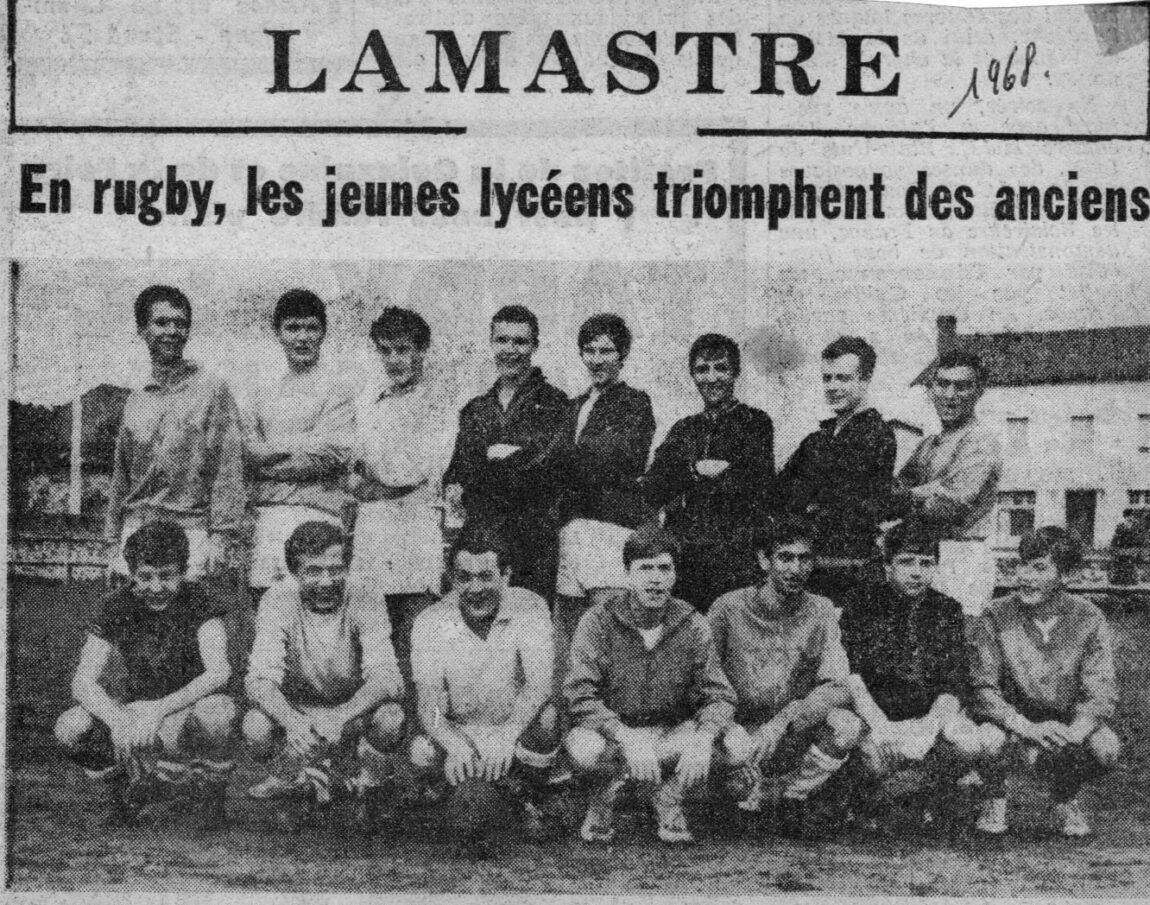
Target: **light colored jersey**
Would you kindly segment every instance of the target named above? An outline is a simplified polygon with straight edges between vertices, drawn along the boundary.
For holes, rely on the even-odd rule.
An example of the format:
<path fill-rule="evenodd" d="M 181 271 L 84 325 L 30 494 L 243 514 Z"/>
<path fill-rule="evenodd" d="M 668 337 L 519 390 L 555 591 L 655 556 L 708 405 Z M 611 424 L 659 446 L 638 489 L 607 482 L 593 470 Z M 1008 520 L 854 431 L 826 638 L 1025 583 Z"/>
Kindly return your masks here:
<path fill-rule="evenodd" d="M 391 639 L 391 628 L 385 607 L 368 607 L 346 602 L 332 613 L 316 613 L 304 607 L 297 582 L 291 577 L 274 584 L 264 596 L 259 606 L 255 638 L 249 660 L 248 678 L 265 679 L 280 688 L 291 703 L 334 705 L 348 701 L 366 681 L 379 679 L 400 695 L 403 687 Z"/>
<path fill-rule="evenodd" d="M 414 624 L 411 643 L 413 676 L 419 696 L 433 695 L 443 716 L 457 723 L 501 724 L 509 718 L 514 700 L 526 685 L 550 689 L 553 679 L 554 660 L 552 630 L 548 609 L 543 599 L 524 588 L 512 587 L 505 589 L 500 608 L 486 639 L 478 637 L 464 621 L 456 592 L 452 592 L 420 614 Z"/>

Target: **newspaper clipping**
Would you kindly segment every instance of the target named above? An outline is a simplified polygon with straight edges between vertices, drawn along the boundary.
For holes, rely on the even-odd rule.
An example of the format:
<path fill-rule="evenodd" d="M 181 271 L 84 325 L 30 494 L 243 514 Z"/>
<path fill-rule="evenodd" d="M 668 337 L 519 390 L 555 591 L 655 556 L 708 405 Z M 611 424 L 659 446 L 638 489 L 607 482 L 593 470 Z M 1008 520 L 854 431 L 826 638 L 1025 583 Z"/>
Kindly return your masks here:
<path fill-rule="evenodd" d="M 858 0 L 478 2 L 8 0 L 3 187 L 6 485 L 4 881 L 9 892 L 440 895 L 1138 897 L 1150 880 L 1150 3 L 973 9 Z"/>

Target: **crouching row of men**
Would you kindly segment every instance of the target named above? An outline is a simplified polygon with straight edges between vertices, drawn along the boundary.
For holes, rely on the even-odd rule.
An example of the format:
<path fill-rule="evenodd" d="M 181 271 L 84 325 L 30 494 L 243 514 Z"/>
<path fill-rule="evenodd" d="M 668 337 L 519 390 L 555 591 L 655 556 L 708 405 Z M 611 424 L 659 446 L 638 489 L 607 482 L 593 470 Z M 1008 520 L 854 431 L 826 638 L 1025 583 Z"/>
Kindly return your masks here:
<path fill-rule="evenodd" d="M 567 777 L 563 762 L 591 777 L 591 798 L 580 836 L 591 843 L 613 839 L 615 799 L 632 782 L 649 795 L 660 840 L 691 842 L 683 799 L 714 775 L 740 812 L 769 814 L 780 831 L 801 835 L 809 825 L 806 804 L 854 754 L 853 810 L 865 822 L 879 817 L 882 777 L 910 765 L 926 767 L 944 800 L 960 777 L 977 769 L 987 791 L 977 828 L 990 834 L 1006 831 L 1005 776 L 1009 750 L 1017 746 L 1049 778 L 1063 833 L 1080 836 L 1090 831 L 1076 797 L 1081 785 L 1117 760 L 1118 739 L 1106 724 L 1116 698 L 1111 639 L 1100 611 L 1062 589 L 1081 552 L 1066 532 L 1046 528 L 1023 540 L 1019 592 L 995 602 L 981 621 L 968 658 L 960 607 L 929 587 L 938 547 L 911 526 L 899 526 L 887 537 L 887 582 L 863 589 L 841 610 L 805 589 L 815 563 L 815 540 L 806 524 L 784 519 L 756 542 L 762 581 L 721 597 L 706 617 L 672 596 L 678 551 L 675 539 L 655 526 L 638 529 L 623 547 L 628 588 L 591 608 L 580 621 L 562 677 L 562 707 L 555 706 L 552 626 L 545 602 L 528 590 L 511 587 L 502 539 L 482 531 L 466 532 L 451 556 L 452 591 L 418 617 L 411 637 L 414 708 L 407 704 L 385 614 L 346 602 L 347 542 L 337 527 L 318 522 L 299 526 L 288 541 L 285 555 L 292 577 L 271 588 L 261 603 L 245 686 L 250 705 L 241 722 L 244 737 L 268 771 L 248 796 L 275 800 L 284 819 L 347 798 L 364 829 L 376 829 L 402 799 L 449 797 L 472 826 L 486 790 L 502 785 L 520 802 L 529 832 L 546 833 L 549 801 Z M 183 581 L 188 546 L 179 528 L 157 522 L 137 531 L 126 548 L 132 583 L 106 600 L 93 620 L 72 688 L 79 705 L 61 716 L 56 734 L 74 760 L 112 783 L 117 818 L 132 819 L 146 802 L 184 789 L 204 796 L 206 820 L 222 820 L 237 707 L 219 692 L 229 679 L 221 615 L 195 585 Z M 128 669 L 127 704 L 112 699 L 98 683 L 112 646 L 119 646 Z"/>

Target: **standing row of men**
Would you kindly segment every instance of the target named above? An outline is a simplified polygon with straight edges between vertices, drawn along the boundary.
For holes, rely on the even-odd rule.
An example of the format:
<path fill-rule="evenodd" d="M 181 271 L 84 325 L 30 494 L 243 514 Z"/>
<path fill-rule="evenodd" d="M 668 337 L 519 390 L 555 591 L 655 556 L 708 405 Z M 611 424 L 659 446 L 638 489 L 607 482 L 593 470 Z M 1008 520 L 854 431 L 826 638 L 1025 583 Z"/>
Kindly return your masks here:
<path fill-rule="evenodd" d="M 353 586 L 366 596 L 387 596 L 397 625 L 439 588 L 442 559 L 439 493 L 471 523 L 501 532 L 511 547 L 513 582 L 556 602 L 559 613 L 573 615 L 620 582 L 619 553 L 628 532 L 657 515 L 681 543 L 685 569 L 677 593 L 704 613 L 719 595 L 742 585 L 756 573 L 750 538 L 774 516 L 801 513 L 815 521 L 825 552 L 815 584 L 836 599 L 874 562 L 881 523 L 914 514 L 944 542 L 944 582 L 973 614 L 988 600 L 994 580 L 987 539 L 1002 460 L 998 439 L 974 415 L 987 376 L 978 358 L 957 351 L 937 361 L 928 388 L 944 429 L 921 443 L 896 478 L 894 432 L 866 399 L 877 356 L 865 340 L 845 336 L 822 352 L 823 383 L 833 416 L 808 436 L 776 475 L 772 418 L 736 398 L 741 350 L 730 337 L 706 333 L 691 345 L 687 363 L 704 409 L 675 423 L 651 456 L 656 425 L 649 396 L 620 379 L 633 339 L 622 318 L 609 314 L 592 316 L 580 329 L 577 342 L 591 386 L 571 401 L 531 363 L 540 338 L 536 316 L 521 306 L 505 306 L 492 319 L 490 337 L 498 377 L 492 388 L 463 407 L 456 430 L 448 401 L 423 373 L 432 333 L 421 315 L 390 307 L 370 326 L 385 378 L 359 395 L 341 372 L 321 355 L 328 319 L 323 301 L 304 289 L 281 296 L 271 318 L 287 362 L 234 400 L 225 382 L 182 357 L 191 327 L 191 304 L 177 288 L 153 285 L 137 297 L 135 322 L 153 360 L 150 379 L 129 397 L 117 443 L 107 520 L 108 540 L 122 542 L 140 525 L 157 518 L 172 519 L 189 533 L 193 575 L 215 567 L 243 528 L 248 503 L 255 519 L 250 585 L 260 591 L 285 574 L 282 547 L 292 529 L 307 519 L 354 525 Z"/>

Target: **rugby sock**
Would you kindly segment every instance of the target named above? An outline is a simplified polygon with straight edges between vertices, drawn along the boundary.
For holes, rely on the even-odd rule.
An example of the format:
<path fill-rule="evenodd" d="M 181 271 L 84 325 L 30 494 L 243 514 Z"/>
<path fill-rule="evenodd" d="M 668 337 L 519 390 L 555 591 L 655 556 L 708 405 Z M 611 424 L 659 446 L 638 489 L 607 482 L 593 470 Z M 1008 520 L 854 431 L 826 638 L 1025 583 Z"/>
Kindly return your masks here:
<path fill-rule="evenodd" d="M 846 758 L 835 758 L 824 752 L 816 745 L 812 745 L 805 753 L 798 767 L 787 775 L 784 779 L 783 797 L 796 800 L 806 800 L 826 783 L 835 772 L 845 764 Z"/>

